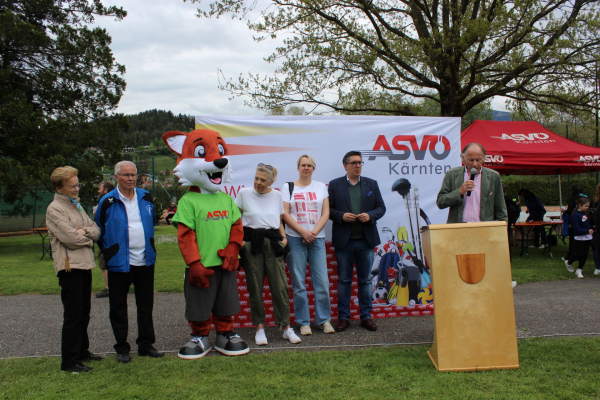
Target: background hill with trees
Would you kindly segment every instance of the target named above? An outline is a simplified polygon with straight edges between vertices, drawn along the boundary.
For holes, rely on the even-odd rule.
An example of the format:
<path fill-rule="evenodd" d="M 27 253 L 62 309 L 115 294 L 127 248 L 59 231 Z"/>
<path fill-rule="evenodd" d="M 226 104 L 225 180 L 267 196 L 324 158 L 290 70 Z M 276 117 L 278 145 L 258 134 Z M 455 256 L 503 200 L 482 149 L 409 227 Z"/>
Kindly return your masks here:
<path fill-rule="evenodd" d="M 175 114 L 171 111 L 152 109 L 135 114 L 125 115 L 129 123 L 130 128 L 128 132 L 121 132 L 120 136 L 125 146 L 131 146 L 135 147 L 149 145 L 162 146 L 164 143 L 160 137 L 166 132 L 175 130 L 177 131 L 188 132 L 194 129 L 195 123 L 195 117 L 183 114 Z"/>

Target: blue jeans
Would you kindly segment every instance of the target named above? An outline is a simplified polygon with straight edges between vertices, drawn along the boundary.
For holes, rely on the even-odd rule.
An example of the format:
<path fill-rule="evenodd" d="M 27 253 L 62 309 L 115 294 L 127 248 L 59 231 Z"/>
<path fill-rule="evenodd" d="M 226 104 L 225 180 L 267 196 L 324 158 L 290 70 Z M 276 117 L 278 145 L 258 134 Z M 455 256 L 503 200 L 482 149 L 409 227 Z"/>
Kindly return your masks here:
<path fill-rule="evenodd" d="M 357 239 L 353 240 L 349 240 L 345 247 L 340 249 L 336 248 L 335 253 L 337 261 L 338 281 L 338 318 L 350 320 L 350 312 L 351 288 L 354 264 L 356 264 L 356 271 L 358 283 L 358 296 L 361 320 L 371 319 L 370 313 L 372 309 L 371 284 L 371 270 L 374 258 L 374 250 L 365 239 Z"/>
<path fill-rule="evenodd" d="M 325 244 L 325 238 L 317 238 L 312 244 L 303 244 L 303 237 L 292 237 L 288 235 L 288 244 L 290 248 L 290 253 L 287 259 L 293 287 L 293 293 L 295 317 L 297 323 L 301 325 L 310 325 L 310 317 L 306 286 L 306 282 L 307 260 L 310 265 L 310 274 L 314 291 L 315 311 L 315 323 L 320 324 L 331 320 L 331 313 Z"/>

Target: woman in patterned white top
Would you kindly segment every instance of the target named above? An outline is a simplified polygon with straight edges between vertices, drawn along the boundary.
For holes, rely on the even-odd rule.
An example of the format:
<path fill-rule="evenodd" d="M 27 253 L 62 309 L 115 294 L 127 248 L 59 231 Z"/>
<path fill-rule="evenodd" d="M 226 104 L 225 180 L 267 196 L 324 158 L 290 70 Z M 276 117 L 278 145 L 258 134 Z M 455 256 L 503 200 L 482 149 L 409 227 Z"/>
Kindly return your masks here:
<path fill-rule="evenodd" d="M 311 335 L 309 307 L 306 285 L 307 260 L 309 264 L 315 303 L 315 324 L 326 333 L 335 333 L 330 321 L 331 313 L 325 244 L 325 233 L 323 229 L 329 218 L 329 203 L 327 187 L 324 183 L 312 180 L 312 175 L 316 167 L 314 159 L 308 155 L 302 155 L 297 162 L 299 177 L 295 182 L 291 191 L 288 182 L 283 186 L 282 191 L 284 210 L 284 220 L 286 224 L 286 234 L 291 252 L 287 259 L 290 273 L 292 280 L 295 317 L 300 327 L 300 335 Z"/>

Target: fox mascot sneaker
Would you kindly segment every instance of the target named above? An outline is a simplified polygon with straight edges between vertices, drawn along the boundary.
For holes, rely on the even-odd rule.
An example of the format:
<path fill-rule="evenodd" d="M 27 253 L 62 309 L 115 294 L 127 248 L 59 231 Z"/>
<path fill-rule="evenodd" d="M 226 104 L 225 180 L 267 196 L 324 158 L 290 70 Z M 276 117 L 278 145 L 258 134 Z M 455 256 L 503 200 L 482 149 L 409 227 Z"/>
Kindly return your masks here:
<path fill-rule="evenodd" d="M 217 351 L 225 355 L 232 356 L 237 356 L 247 354 L 250 350 L 248 345 L 241 338 L 241 337 L 234 332 L 228 332 L 223 334 L 217 333 L 215 347 Z"/>
<path fill-rule="evenodd" d="M 178 358 L 187 360 L 191 360 L 201 358 L 208 354 L 212 348 L 210 344 L 209 336 L 195 336 L 187 343 L 181 348 L 178 354 Z"/>

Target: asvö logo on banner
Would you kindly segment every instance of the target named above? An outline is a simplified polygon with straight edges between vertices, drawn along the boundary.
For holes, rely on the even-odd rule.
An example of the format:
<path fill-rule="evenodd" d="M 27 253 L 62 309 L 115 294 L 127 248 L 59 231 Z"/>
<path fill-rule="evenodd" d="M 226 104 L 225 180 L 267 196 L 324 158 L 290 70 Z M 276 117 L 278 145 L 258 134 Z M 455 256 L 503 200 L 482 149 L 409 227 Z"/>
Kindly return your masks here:
<path fill-rule="evenodd" d="M 415 160 L 424 160 L 427 151 L 435 160 L 442 160 L 448 157 L 451 149 L 450 141 L 445 136 L 439 135 L 424 135 L 419 145 L 416 135 L 397 135 L 390 139 L 384 135 L 379 135 L 374 145 L 372 150 L 361 150 L 362 155 L 369 160 L 374 160 L 378 157 L 386 157 L 390 160 L 407 160 L 413 155 Z"/>
<path fill-rule="evenodd" d="M 489 137 L 502 140 L 511 140 L 516 143 L 523 144 L 551 143 L 556 141 L 552 140 L 548 134 L 541 132 L 537 133 L 519 134 L 509 134 L 503 133 L 502 136 L 493 136 Z"/>

